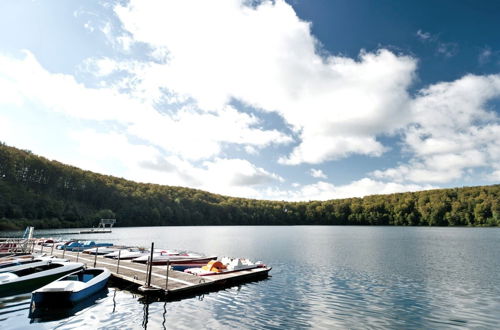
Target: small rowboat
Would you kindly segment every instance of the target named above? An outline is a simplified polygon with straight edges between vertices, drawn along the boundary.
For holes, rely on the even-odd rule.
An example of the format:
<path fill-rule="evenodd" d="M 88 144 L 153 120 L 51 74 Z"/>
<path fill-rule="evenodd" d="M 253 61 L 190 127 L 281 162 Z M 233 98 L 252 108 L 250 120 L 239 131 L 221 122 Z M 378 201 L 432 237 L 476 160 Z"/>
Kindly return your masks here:
<path fill-rule="evenodd" d="M 36 306 L 52 304 L 64 304 L 69 303 L 74 304 L 99 291 L 105 287 L 111 274 L 110 271 L 104 268 L 87 268 L 67 275 L 37 290 L 33 291 L 32 296 L 32 300 Z"/>

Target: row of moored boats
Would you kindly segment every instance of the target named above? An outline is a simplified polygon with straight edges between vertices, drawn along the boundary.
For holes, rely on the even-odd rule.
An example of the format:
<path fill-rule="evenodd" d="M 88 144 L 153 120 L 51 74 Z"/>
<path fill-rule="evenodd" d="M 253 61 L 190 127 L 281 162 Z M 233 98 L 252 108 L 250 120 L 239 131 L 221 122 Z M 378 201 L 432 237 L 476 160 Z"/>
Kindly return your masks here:
<path fill-rule="evenodd" d="M 87 268 L 82 262 L 71 262 L 67 259 L 41 254 L 16 255 L 0 258 L 0 297 L 13 295 L 32 291 L 32 300 L 37 305 L 49 304 L 53 302 L 62 303 L 76 303 L 104 288 L 111 274 L 107 268 Z M 70 241 L 58 242 L 51 240 L 41 240 L 39 244 L 54 249 L 80 252 L 94 255 L 98 254 L 106 258 L 125 260 L 140 263 L 149 263 L 150 259 L 152 265 L 167 265 L 173 270 L 187 273 L 198 276 L 218 275 L 257 268 L 266 267 L 262 262 L 254 263 L 247 259 L 225 257 L 220 259 L 215 256 L 208 256 L 197 253 L 176 250 L 154 249 L 152 254 L 148 249 L 136 247 L 119 247 L 109 243 L 97 243 L 93 241 Z"/>
<path fill-rule="evenodd" d="M 84 264 L 79 262 L 71 262 L 66 259 L 56 258 L 51 256 L 35 255 L 16 255 L 14 256 L 0 258 L 0 297 L 13 295 L 32 291 L 32 298 L 36 305 L 40 305 L 58 303 L 76 303 L 93 294 L 105 287 L 111 274 L 110 271 L 104 268 L 86 268 Z"/>

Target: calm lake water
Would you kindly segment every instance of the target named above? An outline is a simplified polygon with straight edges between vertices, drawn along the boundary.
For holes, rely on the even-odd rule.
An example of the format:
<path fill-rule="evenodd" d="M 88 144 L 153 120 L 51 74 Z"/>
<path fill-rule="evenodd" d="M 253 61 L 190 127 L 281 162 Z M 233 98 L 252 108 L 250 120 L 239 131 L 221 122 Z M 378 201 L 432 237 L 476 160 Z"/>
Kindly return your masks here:
<path fill-rule="evenodd" d="M 55 311 L 29 319 L 29 294 L 0 299 L 0 326 L 4 329 L 31 328 L 52 328 L 161 329 L 229 328 L 262 329 L 341 328 L 498 328 L 500 321 L 500 228 L 339 227 L 313 226 L 287 227 L 161 227 L 115 228 L 111 234 L 80 235 L 82 239 L 87 238 L 122 244 L 149 246 L 153 240 L 156 247 L 184 249 L 222 256 L 245 257 L 255 260 L 261 260 L 274 268 L 269 279 L 242 285 L 178 301 L 165 302 L 159 301 L 149 302 L 141 296 L 123 289 L 112 287 L 73 310 Z"/>

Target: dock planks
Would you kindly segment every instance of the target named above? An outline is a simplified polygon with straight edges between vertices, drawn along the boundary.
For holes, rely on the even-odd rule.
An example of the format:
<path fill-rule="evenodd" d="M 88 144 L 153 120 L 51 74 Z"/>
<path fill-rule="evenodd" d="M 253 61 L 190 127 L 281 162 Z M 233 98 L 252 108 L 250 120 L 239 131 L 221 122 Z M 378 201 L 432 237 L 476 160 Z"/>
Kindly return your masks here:
<path fill-rule="evenodd" d="M 261 278 L 266 278 L 271 268 L 258 268 L 225 274 L 206 276 L 198 276 L 182 272 L 169 270 L 167 282 L 167 266 L 152 266 L 151 286 L 158 289 L 161 294 L 172 296 L 195 293 L 199 291 L 212 290 L 231 284 L 237 284 Z M 118 268 L 118 260 L 106 258 L 89 254 L 58 250 L 49 250 L 45 247 L 44 252 L 59 258 L 63 257 L 72 261 L 78 261 L 83 263 L 92 268 L 95 260 L 95 267 L 100 267 L 107 268 L 115 279 L 127 282 L 138 287 L 147 284 L 147 265 L 133 262 L 129 260 L 121 260 Z M 41 248 L 37 248 L 34 252 L 39 252 Z"/>

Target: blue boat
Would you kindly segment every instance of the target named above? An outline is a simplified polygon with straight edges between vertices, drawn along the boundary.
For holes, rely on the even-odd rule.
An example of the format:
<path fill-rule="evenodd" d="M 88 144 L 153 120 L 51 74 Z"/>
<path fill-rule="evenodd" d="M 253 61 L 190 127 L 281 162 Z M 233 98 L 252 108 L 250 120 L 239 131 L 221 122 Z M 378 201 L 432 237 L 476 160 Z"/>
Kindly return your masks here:
<path fill-rule="evenodd" d="M 85 241 L 83 242 L 73 242 L 67 245 L 66 248 L 67 251 L 74 251 L 74 252 L 78 251 L 82 251 L 87 249 L 99 247 L 106 247 L 113 246 L 113 244 L 111 243 L 97 243 L 94 241 Z"/>
<path fill-rule="evenodd" d="M 35 306 L 61 304 L 75 304 L 80 301 L 103 289 L 106 285 L 111 273 L 110 271 L 104 268 L 87 268 L 67 275 L 43 287 L 32 292 L 32 302 L 34 302 Z"/>

